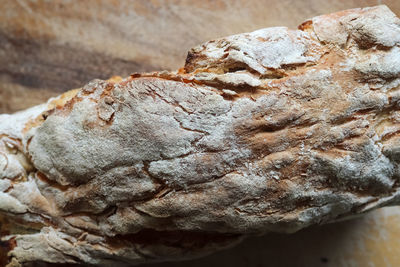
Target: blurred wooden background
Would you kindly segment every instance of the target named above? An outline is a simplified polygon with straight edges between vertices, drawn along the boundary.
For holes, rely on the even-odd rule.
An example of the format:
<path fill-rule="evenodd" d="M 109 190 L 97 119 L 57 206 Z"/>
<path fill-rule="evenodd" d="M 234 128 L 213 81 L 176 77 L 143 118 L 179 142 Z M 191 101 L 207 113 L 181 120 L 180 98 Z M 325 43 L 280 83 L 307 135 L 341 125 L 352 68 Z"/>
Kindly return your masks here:
<path fill-rule="evenodd" d="M 335 1 L 319 0 L 174 0 L 89 0 L 85 1 L 59 0 L 50 1 L 38 0 L 0 0 L 0 113 L 10 113 L 42 102 L 69 89 L 80 87 L 94 78 L 106 79 L 113 75 L 126 76 L 133 72 L 160 70 L 172 70 L 182 67 L 189 48 L 210 39 L 271 26 L 286 26 L 294 28 L 309 17 L 351 8 L 385 4 L 400 16 L 400 1 L 344 0 Z M 157 264 L 152 267 L 189 266 L 340 266 L 400 266 L 400 208 L 394 207 L 376 211 L 356 220 L 309 228 L 293 235 L 272 234 L 249 239 L 237 247 L 202 259 L 186 262 Z"/>

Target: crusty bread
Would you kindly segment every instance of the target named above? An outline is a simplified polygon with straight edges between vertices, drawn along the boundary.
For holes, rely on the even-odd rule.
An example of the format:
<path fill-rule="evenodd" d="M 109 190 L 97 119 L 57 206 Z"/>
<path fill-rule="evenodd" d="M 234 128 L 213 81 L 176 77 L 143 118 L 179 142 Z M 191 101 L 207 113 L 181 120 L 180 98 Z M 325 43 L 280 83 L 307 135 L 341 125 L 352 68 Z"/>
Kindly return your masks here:
<path fill-rule="evenodd" d="M 293 232 L 308 226 L 347 218 L 381 206 L 399 204 L 400 154 L 400 20 L 385 6 L 348 10 L 311 19 L 300 25 L 298 30 L 290 30 L 284 27 L 269 28 L 210 41 L 190 50 L 184 68 L 178 71 L 135 74 L 125 79 L 95 80 L 78 90 L 67 93 L 40 106 L 16 114 L 0 116 L 0 208 L 3 218 L 15 223 L 15 231 L 2 239 L 9 240 L 12 264 L 36 261 L 68 263 L 87 263 L 106 266 L 110 263 L 124 265 L 150 261 L 182 259 L 203 255 L 233 244 L 246 235 L 270 232 Z M 30 229 L 30 233 L 21 233 L 20 224 Z"/>

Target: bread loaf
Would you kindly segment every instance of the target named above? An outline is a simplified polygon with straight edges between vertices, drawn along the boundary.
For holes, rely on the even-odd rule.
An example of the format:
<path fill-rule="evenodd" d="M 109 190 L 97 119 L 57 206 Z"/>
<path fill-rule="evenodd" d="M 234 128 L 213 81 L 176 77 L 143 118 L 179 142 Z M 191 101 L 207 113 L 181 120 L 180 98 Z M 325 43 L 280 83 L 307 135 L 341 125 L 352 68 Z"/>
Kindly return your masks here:
<path fill-rule="evenodd" d="M 8 233 L 1 238 L 7 244 L 10 266 L 39 261 L 55 263 L 82 263 L 103 266 L 127 266 L 150 261 L 178 260 L 196 257 L 233 245 L 248 235 L 272 232 L 294 232 L 309 226 L 350 218 L 375 208 L 400 203 L 399 181 L 400 175 L 400 20 L 385 6 L 349 10 L 313 18 L 300 25 L 298 31 L 282 27 L 269 28 L 213 40 L 189 50 L 184 68 L 173 72 L 138 73 L 124 79 L 116 77 L 106 81 L 94 80 L 78 90 L 70 91 L 42 105 L 18 113 L 0 115 L 0 218 Z"/>

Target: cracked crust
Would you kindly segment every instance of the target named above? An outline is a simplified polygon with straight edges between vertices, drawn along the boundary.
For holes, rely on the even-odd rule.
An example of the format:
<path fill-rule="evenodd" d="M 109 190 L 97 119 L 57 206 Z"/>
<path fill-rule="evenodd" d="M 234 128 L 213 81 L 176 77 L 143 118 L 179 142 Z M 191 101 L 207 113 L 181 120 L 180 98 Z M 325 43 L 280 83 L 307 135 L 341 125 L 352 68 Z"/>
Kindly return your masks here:
<path fill-rule="evenodd" d="M 385 5 L 371 8 L 355 9 L 313 18 L 300 25 L 297 31 L 282 27 L 270 28 L 210 41 L 189 51 L 185 67 L 179 71 L 135 74 L 125 79 L 95 80 L 81 89 L 69 92 L 40 106 L 12 115 L 0 115 L 0 210 L 3 217 L 16 223 L 2 240 L 9 240 L 11 266 L 28 262 L 86 263 L 106 266 L 112 264 L 124 266 L 143 262 L 190 258 L 206 254 L 233 244 L 247 235 L 271 232 L 293 232 L 313 224 L 325 223 L 347 218 L 381 206 L 399 204 L 400 154 L 400 90 L 400 21 Z M 17 225 L 26 225 L 33 233 L 21 233 Z"/>

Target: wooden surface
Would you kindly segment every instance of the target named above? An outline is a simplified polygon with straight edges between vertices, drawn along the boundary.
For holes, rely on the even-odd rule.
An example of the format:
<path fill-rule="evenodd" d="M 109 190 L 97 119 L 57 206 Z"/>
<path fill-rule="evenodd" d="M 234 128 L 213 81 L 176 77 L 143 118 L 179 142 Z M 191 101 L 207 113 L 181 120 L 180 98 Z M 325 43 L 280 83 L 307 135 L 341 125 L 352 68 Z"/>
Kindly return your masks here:
<path fill-rule="evenodd" d="M 120 0 L 54 1 L 0 0 L 0 113 L 16 111 L 42 102 L 50 97 L 72 88 L 77 88 L 95 78 L 106 79 L 113 75 L 126 76 L 133 72 L 157 70 L 172 70 L 182 67 L 189 48 L 210 39 L 271 26 L 286 26 L 294 28 L 308 17 L 350 8 L 376 5 L 382 3 L 387 4 L 395 13 L 400 14 L 400 1 L 395 0 L 389 1 L 355 0 L 328 1 L 314 0 L 305 1 L 287 0 L 164 0 Z"/>
<path fill-rule="evenodd" d="M 69 89 L 80 87 L 95 77 L 105 79 L 113 75 L 126 76 L 133 72 L 176 69 L 183 66 L 187 51 L 190 47 L 213 38 L 274 26 L 286 26 L 294 28 L 307 18 L 344 9 L 382 4 L 388 5 L 396 14 L 400 16 L 400 0 L 386 1 L 331 1 L 311 0 L 307 1 L 285 0 L 203 0 L 178 0 L 158 1 L 154 0 L 118 1 L 114 0 L 64 1 L 28 1 L 0 0 L 0 113 L 13 112 L 42 102 Z M 400 266 L 400 208 L 394 207 L 376 211 L 356 220 L 311 228 L 292 235 L 273 234 L 250 238 L 237 247 L 205 258 L 188 262 L 150 265 L 155 267 L 178 266 L 355 266 Z"/>
<path fill-rule="evenodd" d="M 229 250 L 223 251 L 205 258 L 187 262 L 154 264 L 147 267 L 219 267 L 223 266 L 238 267 L 244 266 L 259 267 L 294 267 L 298 266 L 305 267 L 319 266 L 324 267 L 353 266 L 368 267 L 400 266 L 400 209 L 396 206 L 375 211 L 366 215 L 361 218 L 343 222 L 308 228 L 291 235 L 277 234 L 269 234 L 262 237 L 251 237 L 236 247 Z"/>

